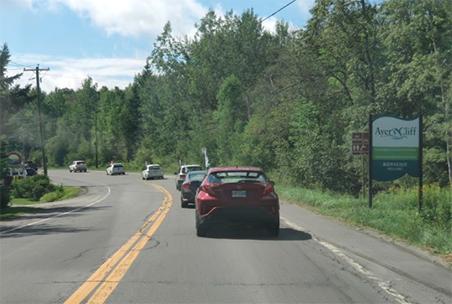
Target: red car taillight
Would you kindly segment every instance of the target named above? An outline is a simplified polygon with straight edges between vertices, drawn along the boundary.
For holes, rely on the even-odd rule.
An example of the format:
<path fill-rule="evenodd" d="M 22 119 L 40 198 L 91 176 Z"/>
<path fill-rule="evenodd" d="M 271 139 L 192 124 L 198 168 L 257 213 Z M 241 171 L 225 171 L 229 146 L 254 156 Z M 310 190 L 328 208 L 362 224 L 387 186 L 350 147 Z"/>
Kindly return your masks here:
<path fill-rule="evenodd" d="M 263 192 L 263 196 L 267 195 L 274 191 L 274 187 L 273 185 L 269 183 L 266 187 Z"/>
<path fill-rule="evenodd" d="M 184 174 L 179 174 L 178 178 L 181 179 L 185 179 L 186 175 Z"/>
<path fill-rule="evenodd" d="M 187 181 L 183 183 L 182 186 L 184 190 L 189 191 L 190 191 L 190 186 L 189 188 L 191 181 Z"/>
<path fill-rule="evenodd" d="M 208 183 L 204 184 L 204 185 L 200 187 L 200 190 L 205 192 L 211 196 L 215 196 L 215 192 L 212 188 L 210 183 Z"/>

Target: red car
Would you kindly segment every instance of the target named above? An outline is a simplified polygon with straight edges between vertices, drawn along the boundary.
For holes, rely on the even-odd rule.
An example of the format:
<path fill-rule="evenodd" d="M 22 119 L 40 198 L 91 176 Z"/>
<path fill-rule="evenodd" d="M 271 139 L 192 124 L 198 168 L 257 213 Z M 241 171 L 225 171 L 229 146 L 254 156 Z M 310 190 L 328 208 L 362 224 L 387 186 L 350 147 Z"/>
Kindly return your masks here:
<path fill-rule="evenodd" d="M 198 236 L 206 236 L 210 226 L 217 224 L 244 224 L 246 225 L 257 224 L 265 228 L 270 236 L 278 236 L 280 220 L 279 211 L 279 200 L 277 195 L 274 190 L 274 183 L 269 180 L 261 168 L 253 167 L 225 167 L 210 169 L 206 177 L 199 188 L 195 199 L 196 215 L 196 227 Z"/>

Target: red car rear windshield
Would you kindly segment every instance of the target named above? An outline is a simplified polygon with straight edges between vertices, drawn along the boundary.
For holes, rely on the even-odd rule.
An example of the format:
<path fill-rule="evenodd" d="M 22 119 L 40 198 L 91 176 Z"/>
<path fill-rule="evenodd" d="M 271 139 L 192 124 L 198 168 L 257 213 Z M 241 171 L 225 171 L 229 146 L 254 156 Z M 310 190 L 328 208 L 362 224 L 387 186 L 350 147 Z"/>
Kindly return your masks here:
<path fill-rule="evenodd" d="M 267 179 L 266 175 L 262 172 L 248 171 L 233 171 L 229 172 L 219 172 L 211 173 L 208 178 L 208 183 L 230 183 L 247 182 L 266 183 Z"/>

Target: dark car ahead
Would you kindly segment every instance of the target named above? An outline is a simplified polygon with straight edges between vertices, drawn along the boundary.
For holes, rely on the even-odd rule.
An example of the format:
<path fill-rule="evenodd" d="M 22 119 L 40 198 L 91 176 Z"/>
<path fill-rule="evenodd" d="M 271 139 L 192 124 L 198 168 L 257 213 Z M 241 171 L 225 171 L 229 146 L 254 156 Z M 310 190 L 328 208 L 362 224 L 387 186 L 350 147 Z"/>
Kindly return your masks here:
<path fill-rule="evenodd" d="M 187 174 L 185 181 L 182 183 L 181 192 L 181 207 L 183 208 L 187 207 L 189 203 L 194 203 L 194 198 L 195 200 L 196 193 L 203 180 L 206 175 L 206 171 L 192 171 Z"/>
<path fill-rule="evenodd" d="M 184 181 L 185 181 L 186 177 L 187 174 L 191 171 L 202 171 L 202 169 L 200 165 L 182 165 L 184 166 L 180 166 L 178 171 L 173 174 L 177 175 L 177 176 L 175 180 L 177 190 L 181 190 L 181 186 Z"/>
<path fill-rule="evenodd" d="M 210 170 L 199 188 L 195 199 L 196 215 L 196 227 L 198 236 L 206 236 L 211 226 L 217 224 L 231 224 L 256 225 L 266 228 L 269 236 L 277 236 L 279 233 L 279 224 L 280 220 L 279 211 L 279 200 L 277 195 L 274 190 L 274 183 L 269 180 L 262 169 L 254 167 L 226 167 L 224 168 L 214 168 Z"/>

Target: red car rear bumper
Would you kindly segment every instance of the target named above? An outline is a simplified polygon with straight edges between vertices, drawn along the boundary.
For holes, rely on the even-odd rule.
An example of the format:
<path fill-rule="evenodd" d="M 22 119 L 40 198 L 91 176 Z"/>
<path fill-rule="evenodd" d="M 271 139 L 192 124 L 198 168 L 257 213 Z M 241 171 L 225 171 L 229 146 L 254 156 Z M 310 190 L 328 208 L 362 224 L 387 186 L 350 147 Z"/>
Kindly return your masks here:
<path fill-rule="evenodd" d="M 270 206 L 236 206 L 232 207 L 216 206 L 217 207 L 207 208 L 199 212 L 206 212 L 198 217 L 201 225 L 221 224 L 251 224 L 249 225 L 260 224 L 265 225 L 279 222 L 279 208 Z"/>

